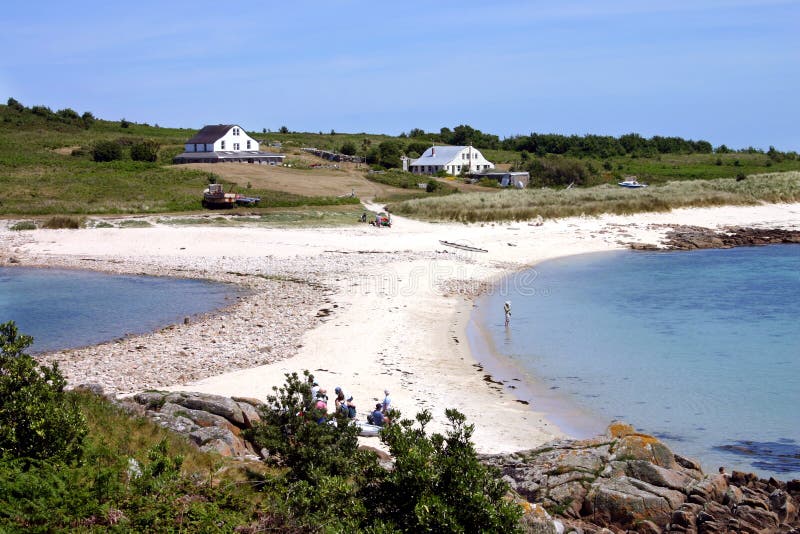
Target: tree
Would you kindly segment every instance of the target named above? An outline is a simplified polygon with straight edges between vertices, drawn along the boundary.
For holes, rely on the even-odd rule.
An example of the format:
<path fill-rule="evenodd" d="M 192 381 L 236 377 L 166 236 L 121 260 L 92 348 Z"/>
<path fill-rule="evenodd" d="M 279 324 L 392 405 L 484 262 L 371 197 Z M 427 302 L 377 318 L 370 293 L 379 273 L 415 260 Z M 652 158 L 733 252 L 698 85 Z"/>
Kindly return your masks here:
<path fill-rule="evenodd" d="M 7 106 L 12 109 L 16 111 L 20 112 L 25 110 L 25 107 L 20 102 L 13 98 L 9 97 L 7 101 Z"/>
<path fill-rule="evenodd" d="M 400 142 L 392 140 L 382 141 L 378 146 L 378 163 L 385 168 L 397 168 L 401 167 L 402 146 Z"/>
<path fill-rule="evenodd" d="M 288 128 L 285 126 L 281 126 L 279 130 L 279 133 L 284 134 L 288 134 L 289 132 Z"/>
<path fill-rule="evenodd" d="M 425 135 L 425 131 L 419 128 L 414 128 L 412 129 L 411 129 L 408 135 L 413 138 L 416 137 L 420 137 Z"/>
<path fill-rule="evenodd" d="M 84 126 L 84 128 L 88 129 L 95 122 L 95 118 L 93 114 L 91 112 L 87 111 L 82 114 L 81 118 Z"/>
<path fill-rule="evenodd" d="M 155 162 L 158 158 L 158 154 L 160 146 L 156 141 L 149 140 L 145 140 L 132 144 L 130 153 L 132 160 L 137 161 Z"/>
<path fill-rule="evenodd" d="M 129 127 L 131 123 L 124 118 L 123 117 L 120 121 L 120 127 L 123 128 L 129 128 Z"/>
<path fill-rule="evenodd" d="M 357 146 L 353 141 L 349 140 L 343 143 L 340 149 L 340 153 L 350 156 L 354 156 L 357 151 Z"/>
<path fill-rule="evenodd" d="M 87 432 L 86 423 L 77 405 L 65 396 L 64 389 L 66 382 L 55 363 L 51 367 L 40 365 L 31 357 L 23 352 L 34 342 L 30 336 L 20 335 L 14 321 L 0 325 L 0 456 L 27 459 L 48 459 L 65 462 L 70 462 L 79 459 L 82 453 L 83 439 Z"/>
<path fill-rule="evenodd" d="M 122 149 L 120 145 L 113 141 L 99 141 L 94 146 L 92 150 L 92 154 L 94 162 L 108 162 L 122 159 Z"/>

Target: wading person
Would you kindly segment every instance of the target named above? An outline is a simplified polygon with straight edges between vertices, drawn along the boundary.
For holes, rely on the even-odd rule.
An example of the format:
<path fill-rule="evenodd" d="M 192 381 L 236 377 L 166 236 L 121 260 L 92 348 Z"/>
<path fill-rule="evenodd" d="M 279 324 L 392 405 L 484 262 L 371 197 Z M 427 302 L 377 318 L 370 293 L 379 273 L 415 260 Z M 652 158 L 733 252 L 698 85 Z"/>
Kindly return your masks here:
<path fill-rule="evenodd" d="M 509 326 L 511 317 L 511 305 L 510 301 L 505 301 L 504 305 L 505 321 L 505 327 Z"/>

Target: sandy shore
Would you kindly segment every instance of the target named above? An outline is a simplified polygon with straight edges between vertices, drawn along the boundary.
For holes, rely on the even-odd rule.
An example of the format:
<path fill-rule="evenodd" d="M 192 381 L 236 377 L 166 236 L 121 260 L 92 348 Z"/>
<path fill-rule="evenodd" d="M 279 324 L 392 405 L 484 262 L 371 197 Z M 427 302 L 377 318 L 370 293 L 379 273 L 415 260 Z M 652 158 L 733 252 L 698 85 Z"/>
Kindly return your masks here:
<path fill-rule="evenodd" d="M 264 398 L 287 372 L 309 369 L 330 392 L 339 384 L 353 395 L 363 415 L 389 388 L 396 406 L 408 416 L 425 407 L 432 411 L 437 431 L 448 407 L 459 408 L 476 427 L 474 441 L 481 452 L 503 452 L 532 447 L 562 434 L 536 407 L 520 404 L 510 390 L 485 381 L 478 355 L 471 355 L 465 333 L 474 297 L 508 274 L 553 257 L 625 248 L 631 243 L 659 243 L 671 225 L 684 224 L 716 228 L 732 225 L 800 229 L 800 204 L 677 210 L 671 213 L 565 219 L 532 226 L 527 223 L 471 225 L 421 223 L 396 217 L 392 229 L 376 229 L 367 225 L 330 229 L 271 229 L 252 227 L 174 227 L 161 223 L 149 228 L 109 228 L 16 232 L 0 229 L 0 264 L 63 266 L 122 272 L 205 278 L 246 285 L 252 292 L 218 314 L 198 318 L 146 335 L 76 350 L 43 355 L 43 360 L 58 361 L 72 384 L 94 382 L 120 394 L 149 388 L 178 389 Z M 469 244 L 489 252 L 467 252 L 441 245 L 440 240 Z"/>

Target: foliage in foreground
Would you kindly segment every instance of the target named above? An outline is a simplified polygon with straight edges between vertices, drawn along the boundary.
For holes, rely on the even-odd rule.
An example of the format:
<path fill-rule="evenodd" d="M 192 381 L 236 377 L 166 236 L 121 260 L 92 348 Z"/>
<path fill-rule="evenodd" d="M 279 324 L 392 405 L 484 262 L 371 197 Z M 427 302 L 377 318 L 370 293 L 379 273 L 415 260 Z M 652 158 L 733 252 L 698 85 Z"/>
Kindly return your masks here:
<path fill-rule="evenodd" d="M 526 220 L 538 217 L 552 218 L 609 213 L 624 214 L 653 211 L 666 211 L 682 207 L 696 207 L 730 205 L 752 205 L 762 203 L 800 202 L 800 171 L 749 176 L 741 179 L 698 180 L 674 182 L 642 189 L 630 190 L 612 184 L 583 189 L 544 189 L 506 190 L 495 193 L 472 193 L 425 199 L 415 199 L 391 204 L 389 208 L 393 213 L 433 220 L 451 220 L 467 222 Z"/>
<path fill-rule="evenodd" d="M 260 463 L 244 464 L 199 451 L 181 437 L 90 392 L 63 392 L 64 380 L 57 368 L 41 368 L 24 351 L 32 338 L 19 335 L 13 322 L 0 326 L 1 367 L 2 451 L 0 458 L 0 531 L 52 532 L 63 531 L 106 532 L 516 532 L 520 508 L 503 497 L 508 489 L 495 473 L 479 463 L 471 442 L 472 428 L 456 410 L 446 412 L 451 428 L 445 435 L 425 433 L 431 416 L 425 411 L 414 420 L 401 420 L 398 411 L 392 414 L 397 422 L 384 430 L 382 438 L 396 458 L 396 467 L 389 472 L 380 466 L 374 453 L 357 448 L 357 426 L 346 418 L 320 422 L 325 413 L 309 408 L 311 375 L 290 375 L 262 411 L 263 423 L 250 432 L 258 445 L 269 449 L 276 471 Z M 34 408 L 33 418 L 19 402 L 16 391 Z M 46 429 L 32 438 L 27 428 Z M 47 431 L 48 425 L 58 424 L 57 433 Z"/>
<path fill-rule="evenodd" d="M 11 321 L 0 325 L 0 455 L 3 459 L 50 460 L 72 463 L 80 459 L 82 452 L 82 442 L 87 430 L 85 421 L 79 409 L 64 393 L 66 382 L 54 363 L 51 367 L 40 365 L 31 357 L 23 352 L 34 342 L 30 336 L 20 335 L 15 323 Z"/>
<path fill-rule="evenodd" d="M 388 446 L 396 462 L 393 470 L 387 471 L 378 466 L 375 454 L 357 449 L 357 426 L 346 419 L 325 420 L 325 414 L 313 408 L 310 389 L 314 377 L 306 371 L 302 379 L 296 373 L 288 374 L 286 384 L 275 391 L 262 411 L 262 422 L 250 434 L 257 446 L 270 450 L 272 463 L 289 468 L 282 479 L 272 481 L 273 488 L 283 488 L 295 520 L 308 526 L 319 525 L 326 531 L 419 532 L 515 532 L 518 528 L 520 508 L 504 498 L 508 488 L 496 473 L 480 463 L 471 441 L 473 426 L 466 424 L 464 416 L 455 410 L 446 410 L 451 429 L 445 434 L 427 434 L 425 428 L 432 418 L 427 411 L 418 414 L 416 420 L 400 419 L 399 411 L 392 414 L 396 422 L 382 431 L 381 438 Z"/>

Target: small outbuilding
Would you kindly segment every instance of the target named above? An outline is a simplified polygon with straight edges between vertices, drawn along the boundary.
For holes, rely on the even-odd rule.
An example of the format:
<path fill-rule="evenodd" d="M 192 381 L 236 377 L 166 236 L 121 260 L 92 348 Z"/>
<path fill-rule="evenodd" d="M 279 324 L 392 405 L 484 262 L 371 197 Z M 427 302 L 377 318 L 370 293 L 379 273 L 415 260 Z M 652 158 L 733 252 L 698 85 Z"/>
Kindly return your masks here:
<path fill-rule="evenodd" d="M 530 180 L 530 176 L 528 172 L 496 171 L 489 171 L 474 175 L 474 178 L 479 180 L 485 178 L 496 180 L 501 187 L 513 187 L 521 189 L 527 187 Z"/>
<path fill-rule="evenodd" d="M 207 125 L 185 143 L 184 152 L 172 159 L 174 164 L 193 163 L 241 162 L 277 165 L 282 164 L 285 157 L 284 155 L 270 152 L 263 152 L 259 150 L 259 142 L 247 135 L 239 125 Z"/>

